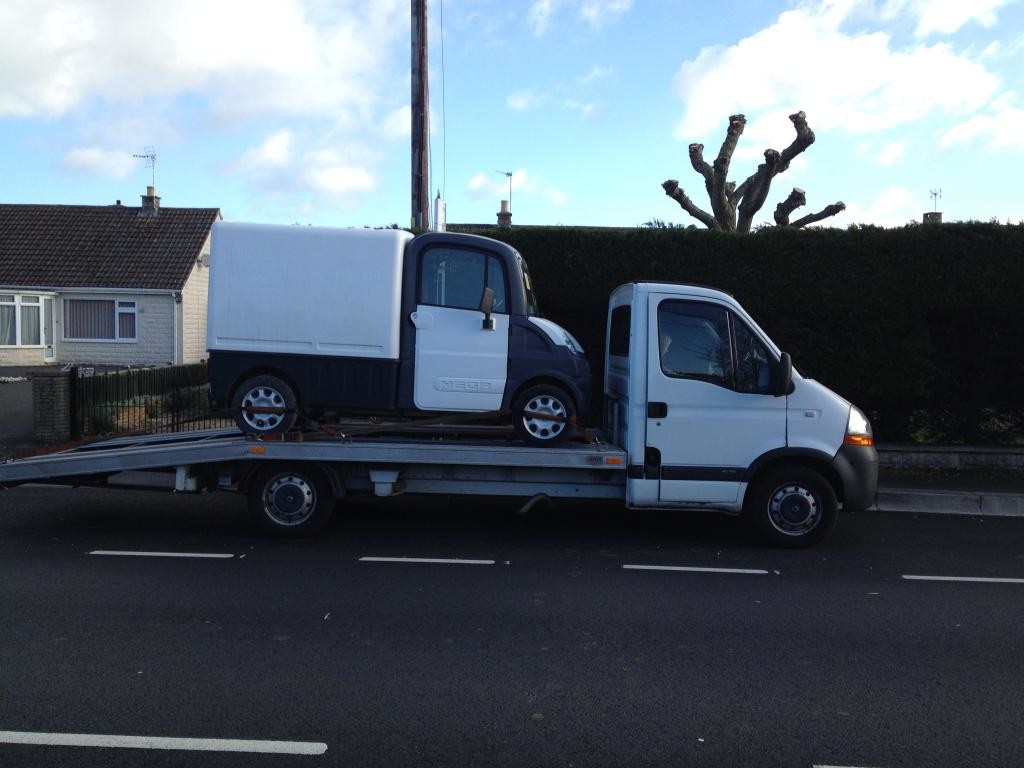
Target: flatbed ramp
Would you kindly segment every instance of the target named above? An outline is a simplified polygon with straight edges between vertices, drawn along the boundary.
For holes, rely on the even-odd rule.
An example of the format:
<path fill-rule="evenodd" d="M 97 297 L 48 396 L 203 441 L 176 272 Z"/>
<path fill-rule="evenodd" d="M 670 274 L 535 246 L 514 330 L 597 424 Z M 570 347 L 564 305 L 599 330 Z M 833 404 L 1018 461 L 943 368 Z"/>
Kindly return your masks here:
<path fill-rule="evenodd" d="M 106 478 L 125 472 L 148 471 L 176 472 L 178 491 L 216 487 L 229 488 L 254 467 L 273 461 L 284 465 L 315 464 L 332 473 L 346 491 L 367 491 L 381 496 L 404 492 L 529 496 L 541 493 L 553 496 L 624 499 L 626 454 L 618 448 L 599 442 L 537 448 L 502 439 L 452 439 L 420 437 L 322 437 L 272 440 L 247 437 L 234 428 L 199 432 L 114 438 L 46 455 L 13 460 L 0 464 L 0 486 L 9 487 L 23 483 L 104 484 Z"/>

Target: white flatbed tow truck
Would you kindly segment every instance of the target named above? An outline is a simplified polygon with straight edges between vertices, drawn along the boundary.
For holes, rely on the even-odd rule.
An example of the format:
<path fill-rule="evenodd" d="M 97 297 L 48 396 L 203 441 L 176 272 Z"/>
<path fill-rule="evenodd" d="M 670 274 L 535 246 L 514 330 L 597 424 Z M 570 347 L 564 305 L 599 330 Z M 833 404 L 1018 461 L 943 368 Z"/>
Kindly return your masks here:
<path fill-rule="evenodd" d="M 836 523 L 839 509 L 860 510 L 874 503 L 879 465 L 869 422 L 857 408 L 815 381 L 803 377 L 730 295 L 706 287 L 655 283 L 629 283 L 611 293 L 605 351 L 604 424 L 601 430 L 577 431 L 577 439 L 558 446 L 535 447 L 517 440 L 511 431 L 466 428 L 419 434 L 370 433 L 357 429 L 330 434 L 245 435 L 236 429 L 116 438 L 0 464 L 0 488 L 29 483 L 139 487 L 119 481 L 125 472 L 161 472 L 176 492 L 235 491 L 245 493 L 254 519 L 265 530 L 281 535 L 311 534 L 326 525 L 338 499 L 353 495 L 433 494 L 621 500 L 628 508 L 674 510 L 710 509 L 742 514 L 771 544 L 801 548 L 821 540 Z"/>

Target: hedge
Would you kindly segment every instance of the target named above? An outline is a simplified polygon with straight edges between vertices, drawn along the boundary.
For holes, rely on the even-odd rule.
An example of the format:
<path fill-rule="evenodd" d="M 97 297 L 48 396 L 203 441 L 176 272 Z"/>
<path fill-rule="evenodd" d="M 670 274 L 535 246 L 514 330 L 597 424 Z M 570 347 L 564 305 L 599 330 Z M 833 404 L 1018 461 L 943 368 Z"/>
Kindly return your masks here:
<path fill-rule="evenodd" d="M 855 227 L 848 229 L 767 229 L 748 235 L 689 229 L 606 229 L 522 227 L 481 233 L 513 244 L 528 262 L 544 312 L 579 337 L 600 376 L 607 297 L 618 284 L 647 279 L 712 285 L 733 293 L 781 348 L 790 352 L 800 373 L 817 378 L 870 413 L 879 439 L 1007 444 L 1024 442 L 1024 327 L 1020 305 L 1024 295 L 1024 226 L 972 223 L 910 226 L 898 229 Z"/>

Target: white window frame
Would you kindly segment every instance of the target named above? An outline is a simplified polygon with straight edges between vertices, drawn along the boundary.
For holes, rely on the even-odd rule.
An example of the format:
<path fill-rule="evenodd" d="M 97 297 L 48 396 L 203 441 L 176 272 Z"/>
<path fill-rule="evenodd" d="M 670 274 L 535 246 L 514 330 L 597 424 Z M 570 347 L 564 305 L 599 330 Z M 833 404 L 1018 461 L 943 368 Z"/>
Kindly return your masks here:
<path fill-rule="evenodd" d="M 126 299 L 115 297 L 63 297 L 62 302 L 62 341 L 73 343 L 124 344 L 138 343 L 139 339 L 139 302 L 134 299 Z M 115 338 L 84 338 L 68 337 L 67 332 L 69 324 L 67 318 L 67 311 L 68 303 L 74 301 L 84 301 L 112 303 L 114 311 L 113 326 Z M 120 321 L 123 314 L 130 314 L 134 316 L 134 327 L 135 335 L 131 337 L 120 337 Z"/>
<path fill-rule="evenodd" d="M 5 344 L 0 344 L 0 349 L 41 349 L 45 346 L 42 342 L 44 338 L 42 305 L 43 307 L 42 294 L 23 294 L 13 291 L 0 291 L 0 296 L 8 296 L 13 295 L 13 301 L 6 299 L 0 299 L 0 306 L 14 307 L 15 329 L 15 344 L 11 345 Z M 39 317 L 38 324 L 40 331 L 40 343 L 28 345 L 21 343 L 22 317 L 22 307 L 36 307 Z M 26 303 L 22 299 L 35 299 L 35 302 L 30 301 Z"/>

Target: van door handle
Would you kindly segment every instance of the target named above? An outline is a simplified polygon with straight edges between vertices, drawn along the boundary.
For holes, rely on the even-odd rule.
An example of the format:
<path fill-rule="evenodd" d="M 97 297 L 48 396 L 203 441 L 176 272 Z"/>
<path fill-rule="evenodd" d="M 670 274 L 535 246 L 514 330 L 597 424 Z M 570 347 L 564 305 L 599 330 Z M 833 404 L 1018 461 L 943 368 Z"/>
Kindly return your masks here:
<path fill-rule="evenodd" d="M 649 402 L 647 408 L 648 414 L 648 418 L 666 418 L 668 413 L 668 407 L 667 403 L 661 402 Z"/>

